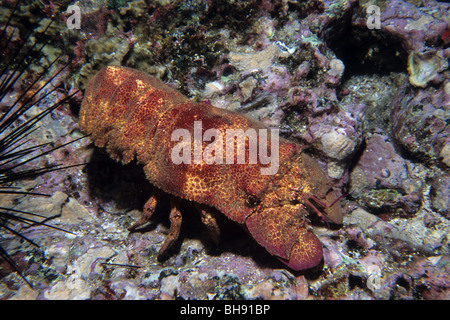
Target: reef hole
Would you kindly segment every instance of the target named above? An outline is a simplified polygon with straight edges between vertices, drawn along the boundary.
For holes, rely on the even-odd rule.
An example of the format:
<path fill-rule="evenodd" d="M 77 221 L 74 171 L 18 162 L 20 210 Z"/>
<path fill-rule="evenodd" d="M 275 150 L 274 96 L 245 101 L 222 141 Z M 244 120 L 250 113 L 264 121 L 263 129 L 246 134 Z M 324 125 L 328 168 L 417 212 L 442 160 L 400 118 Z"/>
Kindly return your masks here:
<path fill-rule="evenodd" d="M 344 80 L 356 75 L 366 75 L 370 74 L 387 75 L 392 72 L 406 72 L 407 60 L 407 53 L 402 47 L 399 40 L 379 30 L 371 30 L 364 27 L 354 27 L 350 25 L 338 34 L 329 38 L 327 42 L 330 48 L 345 65 Z"/>

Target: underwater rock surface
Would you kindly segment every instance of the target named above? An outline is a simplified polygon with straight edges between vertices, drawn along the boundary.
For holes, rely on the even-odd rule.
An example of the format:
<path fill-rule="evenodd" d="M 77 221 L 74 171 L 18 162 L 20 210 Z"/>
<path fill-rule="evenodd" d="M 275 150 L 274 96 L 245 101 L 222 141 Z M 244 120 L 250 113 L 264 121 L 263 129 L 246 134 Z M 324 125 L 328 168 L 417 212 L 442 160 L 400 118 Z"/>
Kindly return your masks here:
<path fill-rule="evenodd" d="M 39 249 L 21 242 L 8 234 L 0 234 L 1 245 L 10 253 L 34 288 L 30 287 L 0 259 L 0 299 L 449 299 L 450 171 L 450 79 L 448 66 L 450 35 L 449 3 L 431 0 L 419 1 L 315 1 L 106 1 L 77 1 L 81 9 L 81 29 L 68 30 L 66 25 L 68 1 L 60 1 L 49 34 L 55 41 L 43 53 L 47 60 L 64 50 L 71 65 L 64 74 L 64 91 L 84 89 L 89 78 L 106 65 L 122 65 L 150 73 L 197 101 L 209 101 L 214 106 L 244 113 L 280 130 L 284 136 L 304 144 L 346 196 L 343 202 L 346 215 L 342 228 L 330 229 L 311 215 L 313 228 L 324 246 L 324 263 L 319 269 L 299 274 L 293 272 L 267 253 L 241 229 L 223 217 L 220 244 L 215 246 L 190 205 L 186 202 L 181 239 L 168 261 L 157 261 L 156 255 L 168 231 L 168 206 L 163 204 L 148 227 L 142 232 L 130 234 L 127 230 L 138 218 L 152 187 L 145 179 L 142 168 L 133 164 L 122 167 L 84 139 L 46 157 L 42 162 L 74 164 L 92 161 L 89 165 L 48 173 L 33 180 L 17 182 L 17 187 L 53 195 L 47 198 L 18 195 L 0 197 L 1 205 L 57 217 L 51 220 L 52 224 L 73 233 L 69 234 L 39 226 L 21 230 L 27 237 L 40 245 Z M 40 129 L 33 133 L 33 141 L 41 143 L 50 139 L 63 143 L 78 135 L 77 114 L 82 95 L 42 120 Z M 30 20 L 39 29 L 38 21 L 51 11 L 50 4 L 42 4 L 46 10 L 37 10 L 25 0 L 20 14 L 12 26 L 19 29 L 30 27 L 23 21 Z M 372 3 L 380 8 L 380 28 L 369 29 L 367 8 Z M 4 24 L 12 5 L 1 3 L 0 27 Z M 38 108 L 44 108 L 49 100 L 43 100 Z"/>

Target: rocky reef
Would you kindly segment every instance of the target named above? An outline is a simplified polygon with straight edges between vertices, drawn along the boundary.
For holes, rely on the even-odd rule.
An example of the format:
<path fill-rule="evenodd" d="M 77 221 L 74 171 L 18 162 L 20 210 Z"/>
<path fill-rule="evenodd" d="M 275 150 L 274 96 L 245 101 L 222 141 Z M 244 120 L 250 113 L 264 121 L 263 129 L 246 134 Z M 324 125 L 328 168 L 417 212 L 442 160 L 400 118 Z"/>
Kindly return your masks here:
<path fill-rule="evenodd" d="M 127 230 L 137 218 L 152 188 L 137 165 L 122 166 L 84 140 L 46 157 L 47 162 L 60 161 L 70 164 L 89 162 L 86 166 L 48 173 L 33 180 L 20 182 L 18 187 L 54 195 L 49 198 L 16 196 L 2 197 L 1 204 L 56 217 L 51 223 L 72 232 L 68 234 L 40 226 L 24 230 L 26 235 L 41 246 L 36 248 L 20 242 L 9 234 L 1 234 L 0 243 L 10 252 L 34 287 L 30 289 L 5 261 L 0 261 L 0 299 L 449 299 L 450 168 L 450 78 L 448 69 L 450 34 L 449 3 L 432 0 L 358 1 L 354 0 L 266 1 L 189 0 L 77 1 L 81 14 L 81 29 L 67 29 L 69 1 L 24 1 L 11 27 L 19 30 L 43 28 L 43 21 L 55 20 L 45 34 L 54 40 L 41 54 L 50 62 L 55 55 L 65 54 L 70 65 L 63 76 L 63 91 L 84 90 L 90 78 L 105 65 L 121 65 L 138 69 L 156 76 L 196 101 L 208 101 L 214 106 L 240 112 L 279 129 L 283 136 L 306 146 L 344 195 L 343 203 L 346 214 L 342 228 L 329 228 L 312 216 L 314 229 L 324 246 L 324 262 L 319 268 L 303 273 L 294 273 L 267 253 L 239 227 L 224 218 L 219 246 L 212 243 L 190 204 L 186 203 L 182 240 L 171 257 L 162 263 L 155 257 L 168 229 L 168 206 L 161 206 L 145 232 L 130 234 Z M 81 92 L 67 105 L 56 110 L 32 136 L 36 143 L 52 138 L 63 143 L 78 135 L 77 114 L 82 96 Z M 0 27 L 6 21 L 13 2 L 6 1 L 1 3 Z"/>

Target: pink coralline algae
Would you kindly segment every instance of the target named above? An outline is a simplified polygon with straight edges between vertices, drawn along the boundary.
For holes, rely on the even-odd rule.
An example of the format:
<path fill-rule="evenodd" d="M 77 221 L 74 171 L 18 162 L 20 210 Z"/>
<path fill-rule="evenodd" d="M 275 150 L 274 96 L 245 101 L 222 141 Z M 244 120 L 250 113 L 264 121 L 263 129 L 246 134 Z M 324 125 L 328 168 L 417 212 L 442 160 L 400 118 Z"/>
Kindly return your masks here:
<path fill-rule="evenodd" d="M 386 1 L 386 7 L 381 16 L 382 28 L 388 32 L 398 36 L 402 41 L 407 50 L 419 52 L 426 48 L 428 43 L 436 43 L 444 34 L 448 27 L 448 10 L 446 6 L 436 1 L 426 1 L 423 7 L 419 7 L 405 1 Z"/>

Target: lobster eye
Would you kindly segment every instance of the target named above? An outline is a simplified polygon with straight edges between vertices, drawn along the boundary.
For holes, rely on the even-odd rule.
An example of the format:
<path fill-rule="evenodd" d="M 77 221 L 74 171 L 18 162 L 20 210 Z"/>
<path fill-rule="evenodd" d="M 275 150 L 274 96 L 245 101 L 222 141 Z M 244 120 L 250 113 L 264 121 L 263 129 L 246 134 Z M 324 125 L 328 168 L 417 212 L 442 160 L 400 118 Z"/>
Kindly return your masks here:
<path fill-rule="evenodd" d="M 261 200 L 253 195 L 249 194 L 247 198 L 247 202 L 246 200 L 248 206 L 250 207 L 254 207 L 258 206 L 261 202 Z"/>

